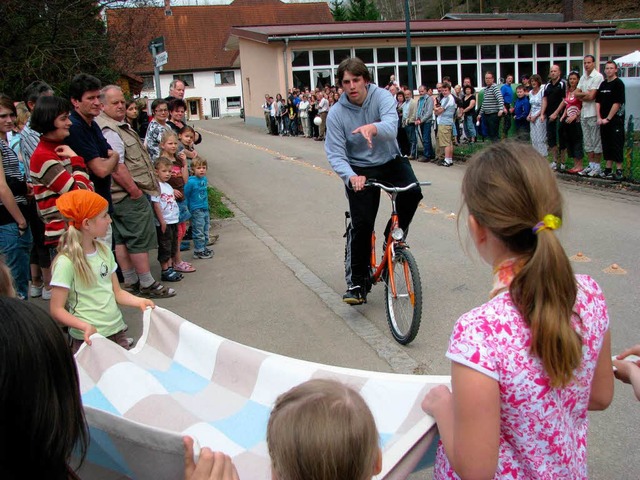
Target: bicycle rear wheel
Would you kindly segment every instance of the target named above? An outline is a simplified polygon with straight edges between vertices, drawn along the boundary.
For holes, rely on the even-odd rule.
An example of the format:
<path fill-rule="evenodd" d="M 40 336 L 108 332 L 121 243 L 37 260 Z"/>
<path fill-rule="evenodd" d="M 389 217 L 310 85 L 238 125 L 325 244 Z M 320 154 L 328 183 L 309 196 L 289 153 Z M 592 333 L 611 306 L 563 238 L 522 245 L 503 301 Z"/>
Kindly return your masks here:
<path fill-rule="evenodd" d="M 411 252 L 405 248 L 397 248 L 395 252 L 395 256 L 391 265 L 393 272 L 386 272 L 386 283 L 385 287 L 386 299 L 386 311 L 388 323 L 392 334 L 395 340 L 404 345 L 414 340 L 420 327 L 422 310 L 422 289 L 420 275 L 416 261 Z"/>

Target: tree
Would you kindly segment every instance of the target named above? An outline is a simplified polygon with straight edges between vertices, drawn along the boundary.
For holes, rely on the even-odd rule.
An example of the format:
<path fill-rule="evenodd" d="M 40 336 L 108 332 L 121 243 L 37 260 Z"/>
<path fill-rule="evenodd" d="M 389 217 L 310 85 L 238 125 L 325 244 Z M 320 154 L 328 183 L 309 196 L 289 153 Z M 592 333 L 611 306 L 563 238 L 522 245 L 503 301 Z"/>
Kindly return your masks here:
<path fill-rule="evenodd" d="M 348 16 L 350 21 L 376 21 L 380 19 L 380 13 L 376 5 L 373 0 L 352 0 L 348 8 Z"/>
<path fill-rule="evenodd" d="M 50 84 L 58 94 L 66 96 L 69 82 L 75 74 L 82 72 L 96 76 L 106 83 L 114 83 L 120 74 L 115 67 L 112 52 L 102 15 L 105 8 L 111 6 L 133 6 L 140 2 L 132 0 L 1 0 L 0 6 L 0 91 L 20 101 L 25 86 L 35 80 L 43 80 Z"/>
<path fill-rule="evenodd" d="M 332 14 L 335 21 L 348 21 L 349 19 L 347 10 L 343 4 L 343 0 L 331 0 L 331 4 L 330 9 Z"/>

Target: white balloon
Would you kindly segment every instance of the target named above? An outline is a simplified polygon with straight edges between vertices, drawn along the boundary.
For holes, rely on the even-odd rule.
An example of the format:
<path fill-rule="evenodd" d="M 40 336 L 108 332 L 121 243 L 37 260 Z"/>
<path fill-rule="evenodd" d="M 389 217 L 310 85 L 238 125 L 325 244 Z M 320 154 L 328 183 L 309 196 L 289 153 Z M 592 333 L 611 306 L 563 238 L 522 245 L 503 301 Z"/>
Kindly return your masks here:
<path fill-rule="evenodd" d="M 316 126 L 320 126 L 322 123 L 322 118 L 320 116 L 316 116 L 314 119 L 314 123 Z"/>

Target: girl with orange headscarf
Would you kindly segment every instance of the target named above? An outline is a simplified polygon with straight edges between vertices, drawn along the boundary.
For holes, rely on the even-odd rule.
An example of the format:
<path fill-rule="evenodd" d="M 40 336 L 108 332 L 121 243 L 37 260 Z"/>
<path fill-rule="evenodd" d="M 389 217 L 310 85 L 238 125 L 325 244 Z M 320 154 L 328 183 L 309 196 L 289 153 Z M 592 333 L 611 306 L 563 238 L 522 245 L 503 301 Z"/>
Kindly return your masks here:
<path fill-rule="evenodd" d="M 58 248 L 58 254 L 54 260 L 51 284 L 52 294 L 50 309 L 51 315 L 59 322 L 69 327 L 70 345 L 74 354 L 84 342 L 91 346 L 90 336 L 96 332 L 129 350 L 130 346 L 125 333 L 126 326 L 118 305 L 137 307 L 143 310 L 147 307 L 155 307 L 154 303 L 150 300 L 137 297 L 121 289 L 115 272 L 117 267 L 113 254 L 107 246 L 97 239 L 104 236 L 112 220 L 107 212 L 108 204 L 104 198 L 93 192 L 86 190 L 75 190 L 61 195 L 55 203 L 62 216 L 68 221 L 68 230 L 61 236 Z"/>

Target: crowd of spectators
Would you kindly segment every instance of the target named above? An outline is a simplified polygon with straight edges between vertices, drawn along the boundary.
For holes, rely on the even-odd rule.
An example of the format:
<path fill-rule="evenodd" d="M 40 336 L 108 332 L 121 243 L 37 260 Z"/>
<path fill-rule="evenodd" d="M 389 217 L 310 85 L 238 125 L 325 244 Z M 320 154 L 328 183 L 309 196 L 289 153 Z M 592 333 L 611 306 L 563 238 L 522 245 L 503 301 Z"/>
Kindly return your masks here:
<path fill-rule="evenodd" d="M 209 259 L 214 253 L 209 248 L 218 237 L 209 235 L 207 181 L 207 164 L 194 147 L 202 138 L 185 120 L 184 83 L 179 80 L 172 82 L 169 97 L 155 100 L 151 106 L 152 117 L 147 114 L 146 99 L 127 99 L 119 85 L 102 86 L 98 78 L 80 73 L 70 81 L 69 98 L 55 96 L 52 88 L 43 81 L 32 82 L 25 90 L 23 102 L 17 104 L 5 95 L 0 96 L 0 148 L 2 156 L 0 170 L 0 251 L 12 274 L 17 296 L 26 299 L 32 296 L 51 300 L 52 261 L 58 253 L 58 242 L 66 228 L 66 220 L 57 209 L 57 201 L 64 193 L 79 189 L 94 191 L 106 200 L 112 222 L 101 240 L 114 252 L 124 290 L 148 298 L 170 298 L 178 292 L 163 283 L 183 280 L 183 273 L 195 272 L 195 267 L 180 257 L 180 250 L 191 249 L 190 237 L 184 242 L 192 209 L 196 214 L 193 236 L 195 240 L 194 259 Z M 154 206 L 154 201 L 167 200 L 161 193 L 156 160 L 163 157 L 171 163 L 170 176 L 165 180 L 176 193 L 174 200 L 179 213 L 172 254 L 167 262 L 162 249 L 157 257 L 162 265 L 161 278 L 157 280 L 152 273 L 150 256 L 164 238 L 163 223 Z M 195 185 L 185 195 L 185 184 Z"/>
<path fill-rule="evenodd" d="M 484 72 L 484 88 L 476 90 L 470 77 L 464 78 L 462 85 L 453 85 L 447 76 L 433 88 L 425 85 L 419 85 L 417 95 L 406 85 L 400 85 L 393 74 L 385 88 L 396 98 L 398 118 L 397 139 L 401 152 L 411 160 L 432 161 L 447 167 L 452 166 L 455 147 L 464 143 L 475 144 L 478 140 L 494 142 L 509 138 L 529 143 L 544 157 L 550 157 L 550 166 L 554 171 L 619 181 L 624 179 L 622 169 L 624 138 L 624 113 L 625 93 L 624 84 L 617 76 L 617 65 L 609 61 L 605 68 L 606 79 L 596 70 L 594 57 L 588 54 L 584 59 L 584 72 L 571 71 L 566 78 L 558 65 L 552 65 L 546 80 L 537 74 L 522 76 L 518 84 L 514 83 L 514 75 L 508 74 L 500 85 L 491 71 Z M 289 89 L 287 97 L 265 95 L 263 108 L 267 133 L 284 136 L 298 136 L 323 140 L 327 112 L 339 99 L 343 92 L 341 87 L 326 86 L 322 88 Z M 601 168 L 601 156 L 605 159 L 605 169 Z M 583 165 L 585 154 L 588 164 Z"/>

